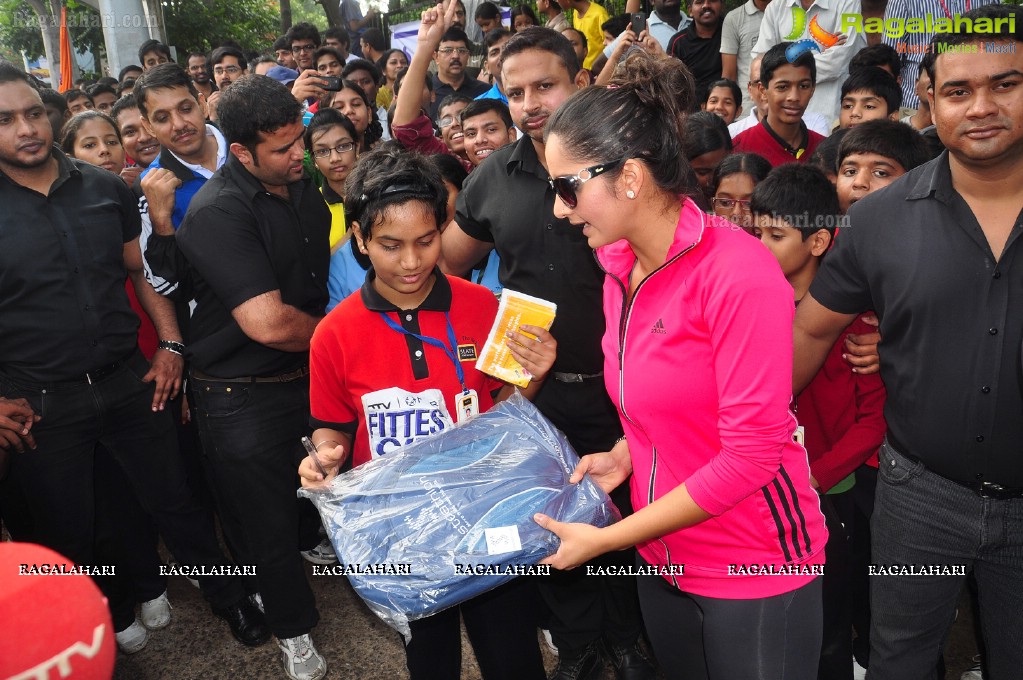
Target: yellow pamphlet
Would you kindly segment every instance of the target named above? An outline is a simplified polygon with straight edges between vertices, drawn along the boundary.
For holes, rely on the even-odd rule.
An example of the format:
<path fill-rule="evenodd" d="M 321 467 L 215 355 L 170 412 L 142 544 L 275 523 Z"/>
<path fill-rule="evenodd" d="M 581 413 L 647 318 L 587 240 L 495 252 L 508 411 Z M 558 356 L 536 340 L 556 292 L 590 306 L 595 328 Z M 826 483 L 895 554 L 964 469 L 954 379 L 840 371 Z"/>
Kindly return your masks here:
<path fill-rule="evenodd" d="M 506 343 L 506 332 L 516 331 L 531 337 L 533 336 L 520 330 L 521 325 L 533 325 L 549 330 L 555 318 L 557 304 L 505 288 L 502 292 L 497 317 L 479 357 L 475 365 L 478 370 L 520 387 L 527 387 L 531 377 L 512 355 Z"/>

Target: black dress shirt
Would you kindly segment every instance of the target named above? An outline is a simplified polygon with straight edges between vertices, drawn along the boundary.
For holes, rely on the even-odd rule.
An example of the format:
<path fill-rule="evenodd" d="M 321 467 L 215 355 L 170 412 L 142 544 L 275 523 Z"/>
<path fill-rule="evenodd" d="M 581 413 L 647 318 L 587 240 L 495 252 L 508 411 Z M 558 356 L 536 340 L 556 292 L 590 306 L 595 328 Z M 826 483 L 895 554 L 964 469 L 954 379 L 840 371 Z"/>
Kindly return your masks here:
<path fill-rule="evenodd" d="M 52 154 L 58 163 L 59 175 L 46 196 L 19 185 L 0 172 L 0 373 L 14 379 L 38 384 L 75 379 L 128 357 L 137 345 L 138 318 L 130 307 L 125 287 L 124 244 L 138 238 L 141 226 L 135 196 L 117 175 L 69 157 L 55 147 Z"/>
<path fill-rule="evenodd" d="M 602 298 L 603 275 L 580 228 L 553 216 L 555 195 L 548 182 L 549 175 L 540 162 L 531 139 L 524 135 L 519 141 L 496 151 L 468 177 L 457 199 L 456 222 L 465 233 L 480 241 L 493 242 L 500 257 L 499 279 L 504 287 L 555 302 L 559 308 L 551 331 L 558 343 L 558 355 L 553 371 L 566 373 L 596 374 L 604 370 L 601 342 L 605 327 Z"/>
<path fill-rule="evenodd" d="M 841 314 L 877 310 L 883 342 L 880 348 L 881 374 L 888 392 L 885 412 L 892 444 L 944 477 L 964 483 L 988 482 L 1009 486 L 1023 486 L 1023 386 L 1020 350 L 1023 339 L 1023 257 L 1020 252 L 1021 215 L 1017 217 L 1001 257 L 996 261 L 974 213 L 953 187 L 947 151 L 933 161 L 913 170 L 883 190 L 857 202 L 811 287 L 810 292 L 822 305 Z"/>
<path fill-rule="evenodd" d="M 259 295 L 279 289 L 283 303 L 320 318 L 328 300 L 327 287 L 331 215 L 325 201 L 307 177 L 289 185 L 290 201 L 270 193 L 233 155 L 194 196 L 181 227 L 174 237 L 187 265 L 188 287 L 197 303 L 191 320 L 189 354 L 194 369 L 219 378 L 281 375 L 307 364 L 309 352 L 285 352 L 249 339 L 230 313 L 234 308 Z"/>

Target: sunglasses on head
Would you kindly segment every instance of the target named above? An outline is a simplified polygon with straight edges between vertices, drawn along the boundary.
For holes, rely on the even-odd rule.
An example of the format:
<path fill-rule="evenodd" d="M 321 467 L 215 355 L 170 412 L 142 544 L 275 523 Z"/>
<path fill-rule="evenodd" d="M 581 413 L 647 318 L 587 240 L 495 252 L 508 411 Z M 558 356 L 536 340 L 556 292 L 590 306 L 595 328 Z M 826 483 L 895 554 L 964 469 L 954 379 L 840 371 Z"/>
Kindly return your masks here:
<path fill-rule="evenodd" d="M 623 163 L 622 159 L 614 162 L 605 163 L 582 169 L 576 175 L 568 176 L 561 176 L 549 179 L 549 184 L 561 200 L 570 208 L 575 208 L 578 203 L 577 193 L 580 186 L 587 181 L 601 174 L 614 169 Z"/>

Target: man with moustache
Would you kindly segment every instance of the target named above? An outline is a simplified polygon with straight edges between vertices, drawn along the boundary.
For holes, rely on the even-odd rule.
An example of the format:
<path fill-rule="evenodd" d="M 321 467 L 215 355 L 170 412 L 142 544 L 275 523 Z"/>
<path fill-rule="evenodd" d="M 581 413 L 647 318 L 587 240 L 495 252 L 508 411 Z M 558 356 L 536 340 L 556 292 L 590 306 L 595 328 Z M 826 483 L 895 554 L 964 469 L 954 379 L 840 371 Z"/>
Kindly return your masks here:
<path fill-rule="evenodd" d="M 466 97 L 470 100 L 486 92 L 490 89 L 488 84 L 477 79 L 467 77 L 465 70 L 470 54 L 470 41 L 465 31 L 453 26 L 446 30 L 433 54 L 437 65 L 437 73 L 433 75 L 433 90 L 435 97 L 429 116 L 436 121 L 441 102 L 449 95 L 457 93 Z"/>
<path fill-rule="evenodd" d="M 0 64 L 0 194 L 4 210 L 0 217 L 0 395 L 12 400 L 25 399 L 39 419 L 31 428 L 35 449 L 12 457 L 11 474 L 31 509 L 33 539 L 81 565 L 95 565 L 94 454 L 101 443 L 115 458 L 176 559 L 183 564 L 231 572 L 231 566 L 220 550 L 213 528 L 188 490 L 166 401 L 180 389 L 182 344 L 172 306 L 153 291 L 143 276 L 138 240 L 139 218 L 134 197 L 119 177 L 67 156 L 53 146 L 51 129 L 33 79 L 10 64 Z M 249 602 L 237 576 L 200 576 L 202 592 L 217 614 L 228 621 L 236 638 L 248 645 L 260 645 L 270 637 L 261 613 Z M 124 285 L 130 275 L 142 305 L 162 339 L 151 365 L 137 347 L 138 318 L 130 307 Z"/>
<path fill-rule="evenodd" d="M 723 0 L 690 0 L 690 14 L 692 21 L 689 25 L 672 37 L 667 52 L 685 63 L 693 74 L 695 83 L 697 100 L 704 101 L 701 92 L 705 93 L 708 85 L 721 77 L 722 69 L 721 44 L 723 20 Z"/>
<path fill-rule="evenodd" d="M 187 61 L 187 69 L 195 90 L 208 99 L 218 88 L 211 78 L 209 65 L 205 54 L 196 52 L 189 53 Z"/>
<path fill-rule="evenodd" d="M 306 454 L 299 440 L 309 431 L 309 340 L 327 304 L 330 210 L 303 170 L 304 147 L 301 105 L 284 86 L 270 78 L 248 76 L 234 82 L 220 97 L 220 126 L 231 153 L 226 163 L 197 191 L 173 240 L 184 259 L 184 271 L 178 271 L 179 285 L 188 287 L 196 305 L 191 319 L 188 358 L 190 362 L 189 397 L 195 408 L 199 433 L 221 506 L 242 525 L 246 555 L 253 559 L 268 625 L 277 638 L 289 678 L 323 678 L 327 665 L 308 635 L 319 619 L 299 550 L 300 510 L 296 469 Z"/>
<path fill-rule="evenodd" d="M 582 70 L 572 46 L 564 36 L 548 28 L 531 28 L 514 35 L 504 47 L 501 74 L 511 114 L 525 134 L 518 142 L 499 149 L 471 173 L 457 199 L 456 218 L 445 230 L 442 241 L 445 270 L 463 276 L 494 249 L 500 257 L 499 277 L 503 286 L 558 303 L 558 316 L 551 330 L 562 346 L 574 348 L 558 357 L 552 375 L 535 400 L 538 409 L 566 434 L 579 454 L 607 451 L 623 433 L 602 381 L 603 356 L 600 344 L 605 328 L 601 309 L 603 276 L 581 231 L 553 215 L 555 197 L 544 162 L 543 127 L 551 113 L 577 90 L 589 84 L 588 72 Z M 561 680 L 593 677 L 603 669 L 605 653 L 619 678 L 653 678 L 653 669 L 636 648 L 641 626 L 634 579 L 582 575 L 581 569 L 555 575 L 538 586 L 552 614 L 549 626 L 559 653 L 559 666 L 552 677 Z M 629 509 L 628 488 L 624 486 L 613 495 L 619 508 Z M 608 564 L 631 564 L 633 558 L 625 551 L 608 557 Z M 449 7 L 443 18 L 448 25 L 451 20 Z"/>
<path fill-rule="evenodd" d="M 229 87 L 231 83 L 247 73 L 248 64 L 242 51 L 236 47 L 228 46 L 217 47 L 211 54 L 210 62 L 217 91 L 206 97 L 207 117 L 212 121 L 217 121 L 217 108 L 221 92 Z"/>
<path fill-rule="evenodd" d="M 1018 298 L 1023 282 L 1023 15 L 1017 7 L 990 4 L 962 15 L 970 20 L 987 19 L 995 32 L 938 34 L 932 37 L 929 99 L 937 134 L 948 151 L 858 202 L 849 211 L 849 226 L 843 228 L 797 312 L 794 324 L 796 393 L 811 381 L 836 337 L 860 311 L 875 309 L 880 322 L 880 372 L 887 390 L 887 438 L 881 449 L 872 531 L 871 561 L 889 571 L 871 578 L 871 645 L 869 675 L 873 680 L 932 678 L 968 572 L 975 574 L 986 653 L 984 678 L 1016 678 L 1023 663 L 1023 522 L 1023 397 L 1019 385 L 1023 324 Z M 938 571 L 920 576 L 921 568 L 934 566 Z"/>

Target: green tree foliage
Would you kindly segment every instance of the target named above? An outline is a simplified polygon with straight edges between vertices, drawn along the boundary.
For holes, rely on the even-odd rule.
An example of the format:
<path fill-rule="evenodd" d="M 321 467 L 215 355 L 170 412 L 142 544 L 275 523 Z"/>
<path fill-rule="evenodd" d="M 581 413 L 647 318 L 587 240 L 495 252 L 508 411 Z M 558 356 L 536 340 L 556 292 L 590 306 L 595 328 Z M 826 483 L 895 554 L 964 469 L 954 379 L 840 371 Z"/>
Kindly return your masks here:
<path fill-rule="evenodd" d="M 163 8 L 169 42 L 177 47 L 179 52 L 186 50 L 208 51 L 227 40 L 234 40 L 247 50 L 267 51 L 272 44 L 279 28 L 280 6 L 271 0 L 165 0 Z"/>
<path fill-rule="evenodd" d="M 41 30 L 41 20 L 35 10 L 24 0 L 0 0 L 0 56 L 17 64 L 21 63 L 22 50 L 31 58 L 42 56 L 44 52 Z M 68 21 L 70 38 L 74 47 L 80 50 L 90 50 L 95 54 L 100 55 L 104 44 L 100 16 L 95 10 L 83 4 L 69 0 L 68 5 Z M 59 14 L 54 17 L 49 17 L 42 20 L 54 22 L 59 25 Z"/>

